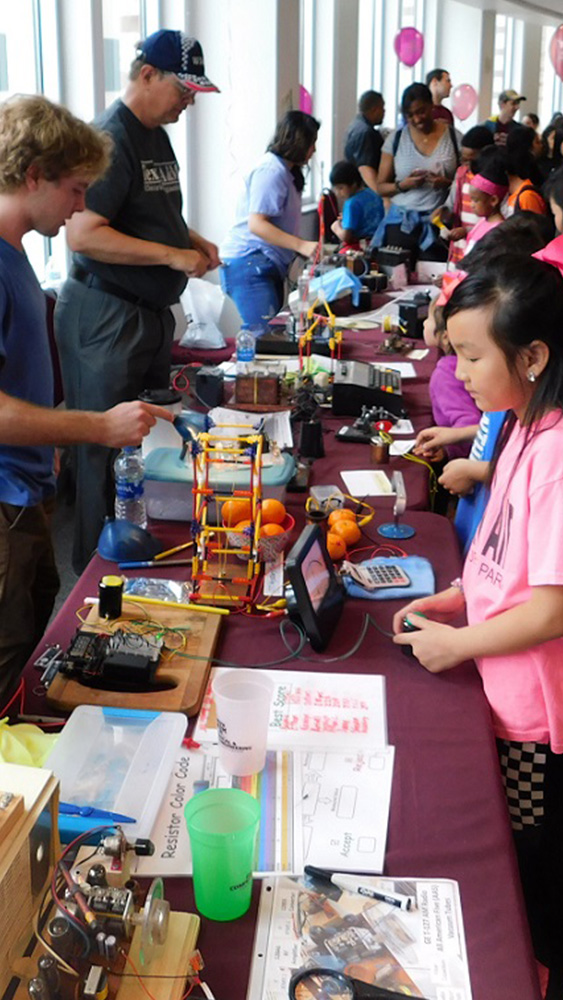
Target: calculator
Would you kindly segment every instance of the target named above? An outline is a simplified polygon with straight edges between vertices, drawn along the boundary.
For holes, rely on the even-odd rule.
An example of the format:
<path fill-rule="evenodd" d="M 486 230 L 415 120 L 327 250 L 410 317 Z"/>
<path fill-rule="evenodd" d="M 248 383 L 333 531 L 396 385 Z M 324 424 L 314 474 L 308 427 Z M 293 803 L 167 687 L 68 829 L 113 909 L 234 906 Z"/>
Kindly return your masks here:
<path fill-rule="evenodd" d="M 367 590 L 372 591 L 379 589 L 407 587 L 411 584 L 411 580 L 407 574 L 400 565 L 390 563 L 369 565 L 355 564 L 344 562 L 340 570 L 344 575 L 348 575 Z"/>
<path fill-rule="evenodd" d="M 411 582 L 410 578 L 398 564 L 378 564 L 362 567 L 365 571 L 369 578 L 370 582 L 367 589 L 374 589 L 409 586 Z"/>

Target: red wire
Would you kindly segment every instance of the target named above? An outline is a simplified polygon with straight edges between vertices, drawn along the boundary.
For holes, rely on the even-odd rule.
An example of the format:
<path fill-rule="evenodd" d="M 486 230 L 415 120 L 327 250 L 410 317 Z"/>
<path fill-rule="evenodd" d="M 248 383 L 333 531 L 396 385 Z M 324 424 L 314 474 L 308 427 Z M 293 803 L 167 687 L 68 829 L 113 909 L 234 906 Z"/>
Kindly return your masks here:
<path fill-rule="evenodd" d="M 19 708 L 20 714 L 23 712 L 25 697 L 25 682 L 23 676 L 13 696 L 0 712 L 0 717 L 4 717 L 18 697 L 20 695 L 20 704 Z"/>

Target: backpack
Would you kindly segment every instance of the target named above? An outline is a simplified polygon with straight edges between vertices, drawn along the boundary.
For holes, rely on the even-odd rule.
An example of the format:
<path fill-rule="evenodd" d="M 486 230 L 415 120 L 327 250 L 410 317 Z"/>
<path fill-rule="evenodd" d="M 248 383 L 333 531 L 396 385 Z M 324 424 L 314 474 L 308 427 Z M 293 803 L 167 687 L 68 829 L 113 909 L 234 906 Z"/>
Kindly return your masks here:
<path fill-rule="evenodd" d="M 525 211 L 520 204 L 520 198 L 523 193 L 527 191 L 531 191 L 535 193 L 545 201 L 542 194 L 541 190 L 531 183 L 528 183 L 523 186 L 519 192 L 514 205 L 514 213 L 518 212 Z"/>
<path fill-rule="evenodd" d="M 460 156 L 457 139 L 454 126 L 450 125 L 448 126 L 450 138 L 456 155 L 456 165 L 460 166 Z M 403 132 L 403 128 L 397 129 L 393 141 L 392 149 L 393 157 L 396 155 Z"/>

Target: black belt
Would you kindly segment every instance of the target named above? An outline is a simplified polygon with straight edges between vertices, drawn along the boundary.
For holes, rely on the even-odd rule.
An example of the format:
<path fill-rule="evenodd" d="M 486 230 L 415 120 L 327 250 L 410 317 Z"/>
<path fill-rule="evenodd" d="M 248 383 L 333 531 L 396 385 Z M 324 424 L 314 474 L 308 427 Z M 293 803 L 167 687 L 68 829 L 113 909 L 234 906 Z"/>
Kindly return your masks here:
<path fill-rule="evenodd" d="M 95 274 L 75 264 L 73 264 L 68 275 L 75 280 L 89 287 L 106 293 L 133 304 L 139 307 L 148 309 L 154 312 L 160 312 L 169 307 L 166 306 L 159 306 L 132 293 L 112 282 L 102 278 Z"/>

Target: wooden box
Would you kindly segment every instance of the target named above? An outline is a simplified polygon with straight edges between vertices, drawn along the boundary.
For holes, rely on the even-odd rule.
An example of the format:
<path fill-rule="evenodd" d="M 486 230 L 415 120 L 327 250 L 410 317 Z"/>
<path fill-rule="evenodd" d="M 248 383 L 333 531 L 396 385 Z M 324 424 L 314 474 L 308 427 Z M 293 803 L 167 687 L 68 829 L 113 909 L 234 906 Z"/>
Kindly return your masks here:
<path fill-rule="evenodd" d="M 280 403 L 280 381 L 278 376 L 264 373 L 237 375 L 235 385 L 235 405 L 254 405 L 275 406 Z"/>

